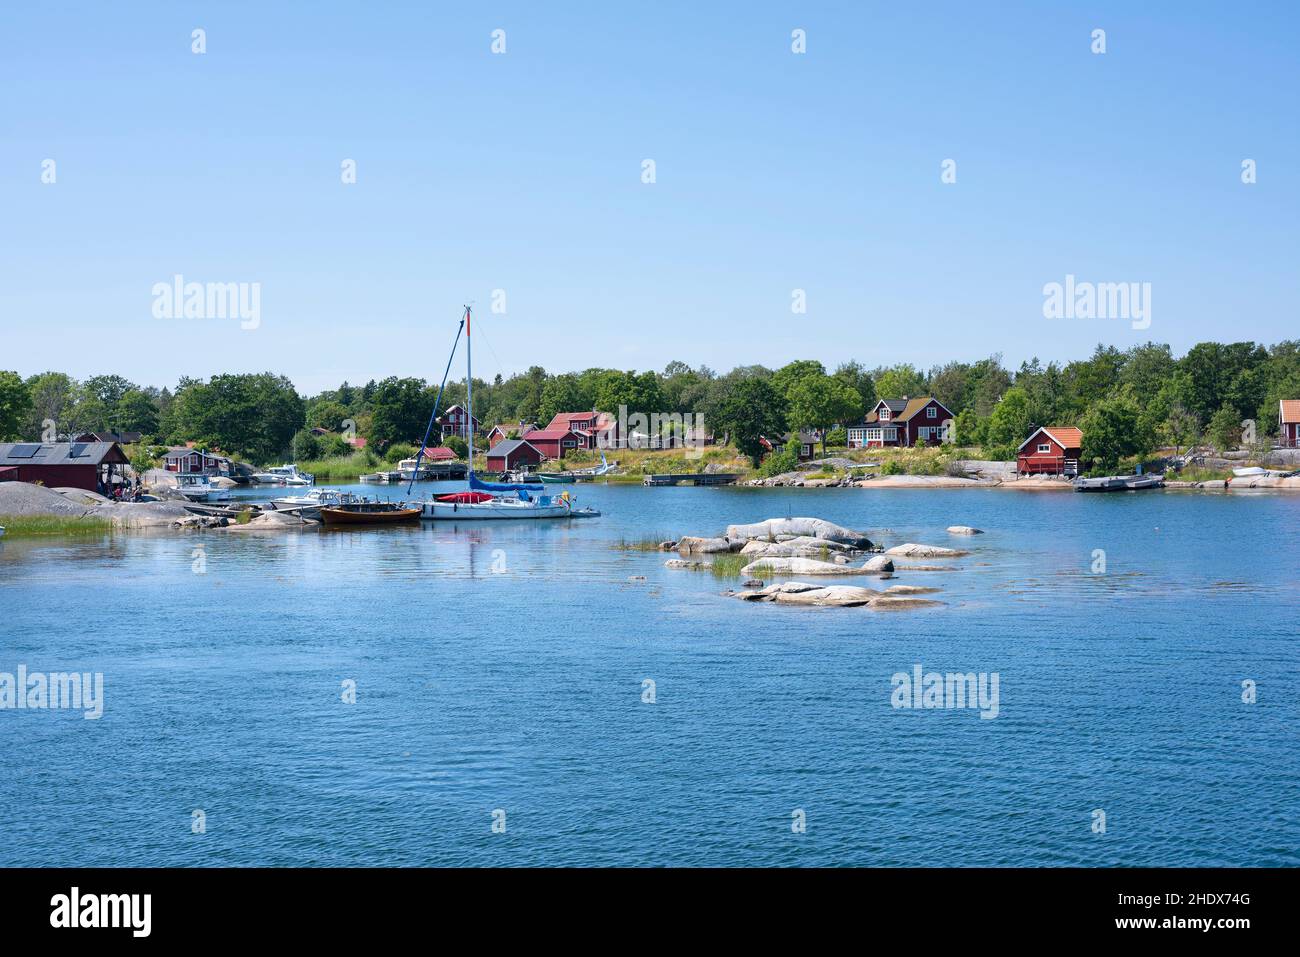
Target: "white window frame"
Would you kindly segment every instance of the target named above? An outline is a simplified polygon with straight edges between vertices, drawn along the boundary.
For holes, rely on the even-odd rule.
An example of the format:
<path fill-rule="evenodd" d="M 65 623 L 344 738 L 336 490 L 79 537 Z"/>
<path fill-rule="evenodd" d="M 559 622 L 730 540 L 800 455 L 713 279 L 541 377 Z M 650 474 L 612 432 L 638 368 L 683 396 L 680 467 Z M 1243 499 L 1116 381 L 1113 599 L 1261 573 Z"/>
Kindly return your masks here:
<path fill-rule="evenodd" d="M 1039 443 L 1037 446 L 1037 450 L 1035 454 L 1050 454 L 1052 450 L 1050 443 Z"/>
<path fill-rule="evenodd" d="M 926 417 L 929 419 L 934 419 L 938 417 L 938 410 L 933 406 L 928 406 L 926 410 Z"/>
<path fill-rule="evenodd" d="M 879 421 L 889 421 L 891 416 L 891 409 L 887 406 L 881 406 L 879 414 Z"/>

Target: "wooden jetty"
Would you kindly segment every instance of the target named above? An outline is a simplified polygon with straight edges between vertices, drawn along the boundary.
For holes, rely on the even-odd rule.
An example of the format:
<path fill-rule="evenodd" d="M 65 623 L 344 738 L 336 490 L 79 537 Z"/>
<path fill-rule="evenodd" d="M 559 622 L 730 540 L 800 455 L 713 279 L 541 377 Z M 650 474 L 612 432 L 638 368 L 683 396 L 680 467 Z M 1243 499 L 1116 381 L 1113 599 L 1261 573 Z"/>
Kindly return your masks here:
<path fill-rule="evenodd" d="M 739 478 L 739 474 L 729 473 L 670 473 L 666 474 L 651 474 L 644 477 L 643 486 L 674 486 L 687 481 L 696 486 L 733 485 Z"/>

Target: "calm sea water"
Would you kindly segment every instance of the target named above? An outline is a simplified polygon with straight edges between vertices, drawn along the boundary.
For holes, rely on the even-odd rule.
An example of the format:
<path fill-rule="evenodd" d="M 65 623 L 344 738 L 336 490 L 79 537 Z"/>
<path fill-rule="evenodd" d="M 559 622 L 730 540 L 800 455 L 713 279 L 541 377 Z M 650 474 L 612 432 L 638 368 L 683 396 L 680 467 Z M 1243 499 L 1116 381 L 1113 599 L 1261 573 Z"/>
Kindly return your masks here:
<path fill-rule="evenodd" d="M 1300 862 L 1300 649 L 1300 495 L 1172 493 L 1090 495 L 973 490 L 763 490 L 576 486 L 580 502 L 604 509 L 603 519 L 560 524 L 449 525 L 286 534 L 121 534 L 76 544 L 8 542 L 0 546 L 0 671 L 102 671 L 106 712 L 97 722 L 68 711 L 0 711 L 0 865 L 1294 865 Z M 947 524 L 984 527 L 958 571 L 900 577 L 942 587 L 940 608 L 906 612 L 775 607 L 720 597 L 726 583 L 696 572 L 664 569 L 664 554 L 617 550 L 619 538 L 720 533 L 727 523 L 808 514 L 868 530 L 877 541 L 953 544 Z M 919 664 L 928 670 L 999 673 L 1000 715 L 991 721 L 972 710 L 895 710 L 890 676 Z M 191 833 L 193 810 L 206 813 L 206 834 Z M 1245 679 L 1257 682 L 1258 702 L 1242 703 Z M 505 810 L 506 833 L 492 833 L 493 810 Z M 1095 549 L 1105 550 L 1106 573 L 1092 574 Z M 1106 812 L 1106 833 L 1092 832 L 1094 809 Z M 340 700 L 346 680 L 356 681 L 356 704 Z M 642 703 L 643 680 L 655 681 L 655 703 Z M 806 815 L 806 834 L 791 831 L 796 809 Z M 201 543 L 207 573 L 192 570 Z"/>

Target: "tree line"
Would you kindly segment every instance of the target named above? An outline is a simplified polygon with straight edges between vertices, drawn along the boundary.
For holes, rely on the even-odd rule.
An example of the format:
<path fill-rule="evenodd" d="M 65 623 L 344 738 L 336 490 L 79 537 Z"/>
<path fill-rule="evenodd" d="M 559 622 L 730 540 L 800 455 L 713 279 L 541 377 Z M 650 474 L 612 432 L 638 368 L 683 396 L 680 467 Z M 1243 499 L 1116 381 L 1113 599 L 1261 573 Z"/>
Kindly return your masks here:
<path fill-rule="evenodd" d="M 819 430 L 828 444 L 844 444 L 836 428 L 857 422 L 879 398 L 933 395 L 954 413 L 950 437 L 961 446 L 981 446 L 988 458 L 1010 458 L 1035 425 L 1076 425 L 1085 431 L 1085 458 L 1107 465 L 1168 445 L 1185 447 L 1207 440 L 1221 448 L 1242 443 L 1242 421 L 1253 420 L 1260 441 L 1276 433 L 1278 399 L 1300 397 L 1300 340 L 1286 340 L 1270 347 L 1252 342 L 1200 342 L 1178 358 L 1166 344 L 1148 343 L 1124 350 L 1099 344 L 1090 357 L 1063 364 L 1032 359 L 1012 371 L 995 355 L 973 362 L 953 361 L 924 371 L 906 363 L 870 368 L 852 359 L 829 369 L 816 360 L 795 360 L 781 367 L 741 366 L 723 374 L 675 360 L 661 372 L 598 368 L 554 374 L 537 365 L 513 376 L 474 381 L 475 410 L 484 427 L 498 423 L 545 424 L 556 412 L 588 410 L 702 414 L 708 427 L 757 462 L 767 450 L 761 440 L 795 430 Z M 182 378 L 174 388 L 142 386 L 112 374 L 79 380 L 58 371 L 25 377 L 0 370 L 0 438 L 38 440 L 52 421 L 60 438 L 88 431 L 137 431 L 157 445 L 192 441 L 261 463 L 295 452 L 301 457 L 350 450 L 339 434 L 363 436 L 377 448 L 421 441 L 438 386 L 415 377 L 389 377 L 302 396 L 287 377 L 273 373 L 216 375 L 206 380 Z M 466 383 L 449 381 L 442 408 L 466 402 Z M 322 444 L 310 428 L 337 434 Z"/>

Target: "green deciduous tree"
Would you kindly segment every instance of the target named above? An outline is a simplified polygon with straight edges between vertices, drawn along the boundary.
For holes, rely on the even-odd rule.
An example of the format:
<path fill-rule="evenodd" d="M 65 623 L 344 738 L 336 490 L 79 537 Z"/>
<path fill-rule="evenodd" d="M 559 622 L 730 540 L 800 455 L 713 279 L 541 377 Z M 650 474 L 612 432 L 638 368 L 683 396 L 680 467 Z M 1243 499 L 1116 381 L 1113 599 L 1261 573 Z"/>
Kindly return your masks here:
<path fill-rule="evenodd" d="M 32 405 L 30 390 L 27 384 L 15 371 L 0 371 L 0 441 L 9 441 L 23 438 L 22 429 L 30 414 Z"/>
<path fill-rule="evenodd" d="M 789 404 L 787 419 L 792 428 L 808 428 L 822 430 L 823 454 L 826 447 L 825 430 L 832 424 L 846 422 L 863 414 L 861 398 L 855 389 L 843 381 L 832 376 L 811 374 L 800 379 L 791 387 L 788 397 Z"/>
<path fill-rule="evenodd" d="M 782 399 L 775 387 L 765 378 L 753 376 L 731 382 L 718 400 L 716 410 L 712 416 L 714 430 L 724 431 L 730 435 L 738 451 L 750 458 L 757 468 L 767 450 L 760 440 L 765 437 L 774 438 L 781 436 L 785 430 Z"/>

